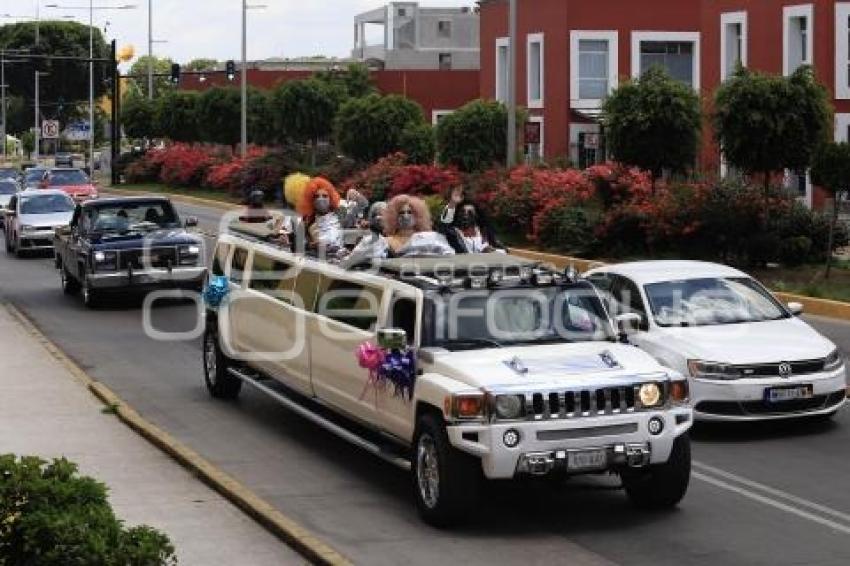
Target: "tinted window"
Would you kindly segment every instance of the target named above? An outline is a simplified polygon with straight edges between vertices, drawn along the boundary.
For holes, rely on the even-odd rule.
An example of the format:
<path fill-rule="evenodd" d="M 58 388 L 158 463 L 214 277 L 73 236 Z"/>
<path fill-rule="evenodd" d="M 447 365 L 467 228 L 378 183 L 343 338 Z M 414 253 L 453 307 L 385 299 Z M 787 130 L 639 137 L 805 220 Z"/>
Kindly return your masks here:
<path fill-rule="evenodd" d="M 45 172 L 43 169 L 37 169 L 35 170 L 28 170 L 25 175 L 25 181 L 28 182 L 40 181 L 43 177 Z"/>
<path fill-rule="evenodd" d="M 335 279 L 330 281 L 319 301 L 317 312 L 333 320 L 364 330 L 371 330 L 375 329 L 382 294 L 380 290 L 342 279 Z"/>
<path fill-rule="evenodd" d="M 213 275 L 222 276 L 224 275 L 224 266 L 226 263 L 227 257 L 230 251 L 230 246 L 226 244 L 218 244 L 216 248 L 213 260 L 212 271 Z"/>
<path fill-rule="evenodd" d="M 230 280 L 235 283 L 241 285 L 244 275 L 245 266 L 247 261 L 248 253 L 246 249 L 237 247 L 234 251 L 232 258 L 230 274 Z"/>
<path fill-rule="evenodd" d="M 59 194 L 44 195 L 21 197 L 21 214 L 48 214 L 64 212 L 70 212 L 74 210 L 74 202 L 68 196 Z"/>
<path fill-rule="evenodd" d="M 255 252 L 251 274 L 250 288 L 260 291 L 287 302 L 291 301 L 290 295 L 294 282 L 294 269 L 289 264 Z"/>
<path fill-rule="evenodd" d="M 12 168 L 0 168 L 0 179 L 7 178 L 13 178 L 17 177 L 18 173 L 16 169 Z"/>
<path fill-rule="evenodd" d="M 0 180 L 0 195 L 9 195 L 17 193 L 17 184 L 13 182 L 6 181 Z"/>
<path fill-rule="evenodd" d="M 81 170 L 54 170 L 49 176 L 49 185 L 62 186 L 85 185 L 89 183 L 88 177 Z"/>
<path fill-rule="evenodd" d="M 412 343 L 415 338 L 416 316 L 416 304 L 415 300 L 405 297 L 394 297 L 391 309 L 391 319 L 387 326 L 391 328 L 403 329 L 407 333 L 408 343 Z"/>
<path fill-rule="evenodd" d="M 153 201 L 155 202 L 126 203 L 109 206 L 99 206 L 93 210 L 93 230 L 99 232 L 122 232 L 161 228 L 171 228 L 179 226 L 179 220 L 170 203 L 166 201 Z"/>

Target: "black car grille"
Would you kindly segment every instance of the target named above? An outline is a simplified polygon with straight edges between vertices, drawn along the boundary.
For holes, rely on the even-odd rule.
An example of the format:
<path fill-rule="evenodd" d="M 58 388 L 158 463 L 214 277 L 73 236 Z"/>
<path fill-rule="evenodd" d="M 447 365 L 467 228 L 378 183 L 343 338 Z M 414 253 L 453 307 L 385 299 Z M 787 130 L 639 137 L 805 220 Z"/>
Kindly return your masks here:
<path fill-rule="evenodd" d="M 815 360 L 805 360 L 801 361 L 787 362 L 791 368 L 791 374 L 781 374 L 779 369 L 783 362 L 736 366 L 742 373 L 744 377 L 788 377 L 792 375 L 804 375 L 822 372 L 825 364 L 825 359 L 817 359 Z"/>
<path fill-rule="evenodd" d="M 172 247 L 164 247 L 162 248 L 151 248 L 147 250 L 123 250 L 119 252 L 119 256 L 118 264 L 119 270 L 124 270 L 131 267 L 134 269 L 144 269 L 149 267 L 162 268 L 173 267 L 177 265 L 177 255 L 176 248 Z M 144 257 L 147 252 L 149 261 L 145 262 Z"/>

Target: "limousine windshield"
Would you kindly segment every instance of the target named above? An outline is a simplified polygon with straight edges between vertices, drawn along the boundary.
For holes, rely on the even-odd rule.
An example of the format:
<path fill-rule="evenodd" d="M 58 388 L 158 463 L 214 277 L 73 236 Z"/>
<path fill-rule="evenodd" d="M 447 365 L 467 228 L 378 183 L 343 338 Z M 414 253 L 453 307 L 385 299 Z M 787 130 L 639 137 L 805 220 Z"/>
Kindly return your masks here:
<path fill-rule="evenodd" d="M 603 306 L 594 291 L 583 285 L 574 285 L 567 287 L 548 287 L 487 290 L 466 290 L 448 295 L 440 295 L 433 298 L 433 318 L 431 344 L 451 350 L 530 344 L 616 340 Z"/>

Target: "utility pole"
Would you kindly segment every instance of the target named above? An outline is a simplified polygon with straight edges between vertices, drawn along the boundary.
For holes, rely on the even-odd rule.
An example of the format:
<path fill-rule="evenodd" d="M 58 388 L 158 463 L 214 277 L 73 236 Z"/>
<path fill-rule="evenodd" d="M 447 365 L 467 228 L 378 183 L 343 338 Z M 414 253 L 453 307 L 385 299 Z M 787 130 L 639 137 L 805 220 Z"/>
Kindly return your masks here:
<path fill-rule="evenodd" d="M 89 0 L 89 58 L 91 59 L 89 63 L 89 162 L 89 176 L 93 178 L 95 169 L 94 164 L 95 131 L 94 108 L 94 77 L 93 28 L 93 0 Z"/>
<path fill-rule="evenodd" d="M 0 143 L 2 143 L 2 154 L 4 161 L 7 156 L 6 145 L 7 127 L 6 122 L 7 118 L 6 101 L 6 86 L 7 88 L 5 77 L 5 52 L 0 51 L 0 108 L 3 108 L 0 112 L 0 121 L 2 121 L 2 128 L 0 131 Z"/>
<path fill-rule="evenodd" d="M 242 27 L 241 66 L 241 157 L 244 159 L 247 155 L 247 7 L 247 0 L 242 0 Z"/>
<path fill-rule="evenodd" d="M 38 164 L 39 156 L 40 121 L 39 102 L 39 83 L 40 71 L 36 68 L 35 77 L 35 101 L 34 136 L 35 142 L 34 147 L 35 163 Z"/>
<path fill-rule="evenodd" d="M 152 0 L 148 0 L 148 60 L 147 64 L 148 80 L 148 96 L 149 100 L 153 100 L 153 56 L 152 15 Z"/>
<path fill-rule="evenodd" d="M 517 146 L 516 96 L 516 80 L 518 44 L 517 43 L 517 0 L 510 0 L 509 7 L 509 36 L 508 59 L 508 82 L 507 105 L 508 118 L 507 139 L 507 167 L 512 167 L 516 164 Z"/>

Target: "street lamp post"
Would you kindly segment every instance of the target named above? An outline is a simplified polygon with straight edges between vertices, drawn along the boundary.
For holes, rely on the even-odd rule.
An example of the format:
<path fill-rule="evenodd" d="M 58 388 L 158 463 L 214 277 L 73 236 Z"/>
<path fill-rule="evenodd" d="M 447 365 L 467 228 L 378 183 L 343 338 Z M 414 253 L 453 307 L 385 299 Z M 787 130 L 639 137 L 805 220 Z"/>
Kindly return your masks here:
<path fill-rule="evenodd" d="M 517 40 L 517 0 L 510 0 L 509 9 L 508 85 L 507 102 L 508 121 L 507 134 L 507 167 L 512 167 L 516 164 L 517 146 L 516 96 L 516 65 L 518 49 Z"/>
<path fill-rule="evenodd" d="M 240 151 L 243 158 L 247 156 L 247 10 L 252 9 L 261 9 L 266 7 L 266 5 L 249 5 L 246 0 L 242 0 L 242 34 L 241 57 L 241 146 Z"/>
<path fill-rule="evenodd" d="M 149 100 L 153 100 L 153 56 L 152 17 L 152 0 L 148 0 L 148 60 L 147 64 L 148 80 L 148 96 Z"/>

